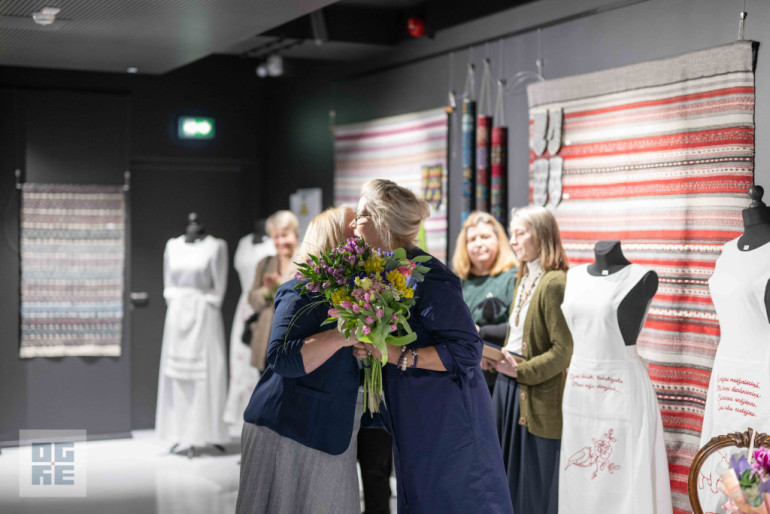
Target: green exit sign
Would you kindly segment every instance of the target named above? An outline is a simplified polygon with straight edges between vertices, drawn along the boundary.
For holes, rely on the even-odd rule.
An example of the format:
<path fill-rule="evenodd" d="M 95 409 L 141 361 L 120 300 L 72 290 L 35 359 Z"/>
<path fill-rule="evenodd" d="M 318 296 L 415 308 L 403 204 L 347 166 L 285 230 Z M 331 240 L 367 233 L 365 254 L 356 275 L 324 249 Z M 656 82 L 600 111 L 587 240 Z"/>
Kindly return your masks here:
<path fill-rule="evenodd" d="M 178 137 L 181 139 L 213 139 L 215 134 L 215 122 L 213 118 L 204 117 L 180 116 L 178 120 Z"/>

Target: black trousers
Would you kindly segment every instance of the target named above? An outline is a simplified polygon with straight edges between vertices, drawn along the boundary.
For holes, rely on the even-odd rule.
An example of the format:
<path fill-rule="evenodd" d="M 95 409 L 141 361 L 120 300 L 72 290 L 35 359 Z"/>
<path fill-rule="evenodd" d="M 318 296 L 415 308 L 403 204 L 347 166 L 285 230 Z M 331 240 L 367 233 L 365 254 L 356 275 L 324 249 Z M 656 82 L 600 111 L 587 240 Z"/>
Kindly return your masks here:
<path fill-rule="evenodd" d="M 385 430 L 378 428 L 360 428 L 357 438 L 358 450 L 357 455 L 361 470 L 365 509 L 364 514 L 390 514 L 390 502 L 391 490 L 389 481 L 393 465 L 392 442 L 391 437 Z"/>

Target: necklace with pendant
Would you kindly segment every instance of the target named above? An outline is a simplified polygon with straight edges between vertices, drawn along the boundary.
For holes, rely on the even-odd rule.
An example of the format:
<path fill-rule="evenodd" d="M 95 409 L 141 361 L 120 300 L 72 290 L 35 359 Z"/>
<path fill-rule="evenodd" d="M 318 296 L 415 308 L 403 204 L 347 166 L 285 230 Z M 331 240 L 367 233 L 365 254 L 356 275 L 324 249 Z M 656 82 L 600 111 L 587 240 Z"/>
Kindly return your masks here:
<path fill-rule="evenodd" d="M 514 312 L 514 325 L 518 327 L 520 319 L 520 312 L 523 305 L 533 292 L 544 272 L 542 268 L 529 286 L 525 288 L 526 280 L 529 275 L 527 274 L 522 277 L 523 283 Z"/>

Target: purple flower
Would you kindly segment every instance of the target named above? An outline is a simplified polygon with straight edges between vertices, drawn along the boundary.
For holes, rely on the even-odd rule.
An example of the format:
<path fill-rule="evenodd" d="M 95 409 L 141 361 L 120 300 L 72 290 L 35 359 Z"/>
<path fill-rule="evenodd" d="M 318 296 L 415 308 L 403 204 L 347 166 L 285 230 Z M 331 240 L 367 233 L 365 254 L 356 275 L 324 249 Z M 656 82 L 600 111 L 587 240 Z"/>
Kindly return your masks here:
<path fill-rule="evenodd" d="M 355 314 L 359 314 L 361 309 L 359 305 L 357 304 L 353 304 L 352 307 L 352 309 Z"/>
<path fill-rule="evenodd" d="M 297 272 L 295 275 L 295 279 L 297 280 L 301 280 L 305 277 L 304 276 L 301 272 Z"/>
<path fill-rule="evenodd" d="M 324 290 L 325 289 L 328 289 L 332 284 L 329 282 L 324 282 L 322 286 Z"/>
<path fill-rule="evenodd" d="M 365 310 L 370 310 L 372 309 L 372 305 L 370 303 L 366 302 L 363 306 Z"/>
<path fill-rule="evenodd" d="M 766 447 L 762 447 L 754 451 L 754 457 L 758 464 L 768 472 L 770 472 L 770 452 Z"/>
<path fill-rule="evenodd" d="M 378 318 L 382 318 L 384 314 L 384 312 L 382 308 L 378 308 L 376 311 L 376 314 Z"/>
<path fill-rule="evenodd" d="M 397 326 L 394 322 L 393 324 L 390 324 L 391 333 L 397 331 Z"/>
<path fill-rule="evenodd" d="M 347 301 L 342 301 L 340 304 L 340 306 L 344 309 L 352 309 L 350 308 L 354 305 L 351 302 Z"/>
<path fill-rule="evenodd" d="M 369 316 L 368 315 L 365 319 L 366 323 L 370 324 L 373 323 L 374 323 L 375 319 L 373 317 Z"/>
<path fill-rule="evenodd" d="M 340 315 L 338 310 L 333 308 L 328 310 L 328 314 L 330 317 L 339 318 Z"/>
<path fill-rule="evenodd" d="M 371 332 L 371 328 L 367 325 L 365 325 L 362 327 L 362 331 L 364 335 L 367 335 Z"/>
<path fill-rule="evenodd" d="M 371 301 L 371 294 L 367 292 L 366 294 L 365 292 L 364 299 L 367 304 L 368 303 Z M 369 308 L 371 308 L 370 306 Z"/>

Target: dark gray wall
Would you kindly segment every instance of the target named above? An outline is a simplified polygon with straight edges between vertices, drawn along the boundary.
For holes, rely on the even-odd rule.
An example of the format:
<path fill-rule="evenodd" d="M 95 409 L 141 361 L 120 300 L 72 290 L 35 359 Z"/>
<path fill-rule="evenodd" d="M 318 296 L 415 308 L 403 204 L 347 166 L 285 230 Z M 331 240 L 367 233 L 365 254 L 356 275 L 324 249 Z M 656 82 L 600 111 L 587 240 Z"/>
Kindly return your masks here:
<path fill-rule="evenodd" d="M 481 60 L 488 54 L 493 63 L 493 73 L 499 74 L 499 38 L 503 35 L 591 10 L 599 11 L 620 4 L 609 0 L 542 0 L 438 33 L 435 40 L 421 40 L 403 45 L 397 53 L 382 61 L 382 66 L 392 66 L 400 61 L 423 60 L 353 80 L 317 81 L 310 87 L 285 88 L 282 96 L 276 97 L 273 108 L 280 111 L 284 121 L 273 148 L 289 148 L 296 156 L 305 153 L 305 139 L 297 138 L 301 126 L 313 119 L 320 130 L 331 106 L 336 110 L 338 123 L 348 123 L 439 107 L 446 104 L 449 83 L 450 57 L 448 53 L 430 58 L 426 55 L 485 40 L 494 40 L 489 46 L 476 45 L 473 52 L 476 69 L 481 70 Z M 544 76 L 551 79 L 626 65 L 730 43 L 736 39 L 741 2 L 718 0 L 649 0 L 644 2 L 595 14 L 543 29 L 540 35 L 533 31 L 505 39 L 503 57 L 506 78 L 521 70 L 534 71 L 540 45 L 545 63 Z M 509 207 L 525 205 L 528 200 L 528 112 L 526 92 L 523 87 L 521 92 L 505 97 L 505 120 L 509 128 Z M 333 147 L 313 144 L 315 164 L 312 168 L 280 152 L 268 156 L 267 169 L 275 170 L 279 164 L 298 176 L 303 183 L 329 189 L 333 176 Z M 770 108 L 762 100 L 764 91 L 770 84 L 770 52 L 760 47 L 756 77 L 756 134 L 758 142 L 770 129 Z M 766 2 L 748 1 L 745 38 L 762 41 L 765 28 L 770 25 L 770 6 Z M 450 241 L 460 228 L 459 199 L 461 181 L 458 154 L 450 169 Z M 469 51 L 465 49 L 454 53 L 453 88 L 460 94 L 463 90 Z M 759 143 L 756 159 L 756 183 L 770 185 L 770 156 Z M 291 145 L 280 143 L 283 138 L 291 138 Z M 267 178 L 266 186 L 273 186 L 276 180 Z M 481 74 L 477 70 L 476 85 L 481 83 Z"/>
<path fill-rule="evenodd" d="M 162 287 L 162 242 L 183 232 L 188 210 L 206 209 L 210 198 L 216 198 L 224 177 L 214 171 L 225 169 L 230 200 L 218 202 L 220 213 L 208 215 L 208 232 L 225 239 L 233 253 L 239 236 L 250 231 L 258 209 L 257 186 L 262 155 L 260 131 L 263 123 L 261 84 L 254 74 L 251 63 L 232 57 L 213 57 L 160 77 L 6 68 L 0 68 L 0 176 L 0 286 L 4 292 L 0 299 L 0 443 L 18 440 L 18 429 L 71 428 L 86 429 L 91 437 L 128 433 L 130 429 L 153 427 L 159 350 L 162 330 L 133 339 L 127 331 L 120 358 L 19 359 L 18 354 L 19 263 L 18 254 L 18 194 L 14 187 L 14 168 L 23 170 L 29 182 L 123 184 L 123 171 L 141 167 L 145 185 L 154 193 L 152 169 L 162 170 L 166 194 L 130 195 L 130 202 L 164 223 L 143 220 L 141 226 L 133 226 L 134 243 L 161 240 L 161 248 L 146 266 Z M 210 142 L 186 142 L 176 139 L 176 117 L 181 114 L 213 115 L 217 121 L 217 138 Z M 170 171 L 184 180 L 186 170 L 195 175 L 196 187 L 202 194 L 199 200 L 175 192 L 191 190 L 167 183 Z M 223 313 L 228 331 L 239 292 L 237 277 L 231 273 Z M 154 308 L 164 310 L 162 297 L 150 298 Z M 127 308 L 126 329 L 130 328 L 132 311 Z M 125 291 L 131 291 L 130 276 Z"/>

